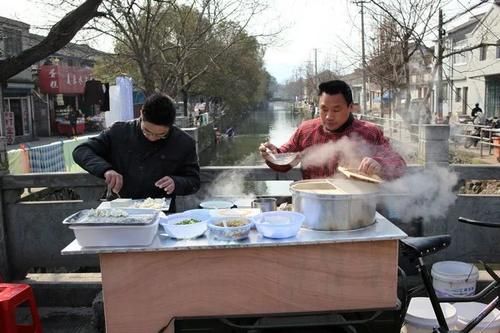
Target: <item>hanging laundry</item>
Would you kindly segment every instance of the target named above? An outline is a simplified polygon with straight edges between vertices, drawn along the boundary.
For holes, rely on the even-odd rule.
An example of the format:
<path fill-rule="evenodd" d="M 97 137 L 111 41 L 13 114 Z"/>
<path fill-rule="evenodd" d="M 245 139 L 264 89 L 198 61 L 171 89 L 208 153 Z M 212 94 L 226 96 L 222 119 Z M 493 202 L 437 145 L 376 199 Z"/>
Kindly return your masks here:
<path fill-rule="evenodd" d="M 63 145 L 62 141 L 36 147 L 29 147 L 28 150 L 30 166 L 33 173 L 56 172 L 61 172 L 65 171 L 65 165 L 63 149 Z"/>

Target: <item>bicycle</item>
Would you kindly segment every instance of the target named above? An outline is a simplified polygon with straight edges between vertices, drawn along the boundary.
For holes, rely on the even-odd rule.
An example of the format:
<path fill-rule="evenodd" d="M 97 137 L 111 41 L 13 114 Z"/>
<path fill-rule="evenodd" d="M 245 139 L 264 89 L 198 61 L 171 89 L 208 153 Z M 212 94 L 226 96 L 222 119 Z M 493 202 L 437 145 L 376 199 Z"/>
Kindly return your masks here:
<path fill-rule="evenodd" d="M 419 237 L 412 237 L 401 240 L 401 254 L 416 262 L 416 266 L 423 284 L 423 286 L 429 298 L 438 323 L 438 326 L 433 329 L 433 333 L 447 333 L 456 332 L 465 333 L 469 332 L 475 327 L 491 312 L 500 304 L 500 298 L 498 294 L 485 308 L 460 331 L 454 331 L 450 330 L 444 316 L 440 303 L 449 302 L 467 302 L 480 300 L 494 291 L 500 292 L 500 277 L 496 274 L 492 268 L 485 263 L 481 262 L 489 274 L 494 279 L 491 283 L 478 293 L 472 296 L 456 297 L 438 297 L 432 283 L 431 276 L 423 259 L 425 257 L 448 247 L 451 242 L 451 237 L 448 235 L 437 235 L 439 236 Z M 462 217 L 458 217 L 459 222 L 485 227 L 496 228 L 500 228 L 500 223 L 473 220 Z M 406 312 L 409 298 L 405 297 L 402 314 Z M 421 290 L 421 287 L 405 293 L 410 296 Z"/>

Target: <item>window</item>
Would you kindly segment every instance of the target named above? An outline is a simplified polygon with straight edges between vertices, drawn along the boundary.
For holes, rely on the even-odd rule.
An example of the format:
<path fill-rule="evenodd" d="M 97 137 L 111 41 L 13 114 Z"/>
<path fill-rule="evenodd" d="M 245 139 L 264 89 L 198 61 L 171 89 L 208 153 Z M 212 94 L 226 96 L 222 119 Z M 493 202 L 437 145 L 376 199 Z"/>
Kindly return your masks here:
<path fill-rule="evenodd" d="M 496 53 L 496 57 L 497 59 L 500 58 L 500 40 L 497 40 Z"/>
<path fill-rule="evenodd" d="M 458 53 L 453 55 L 452 60 L 454 65 L 461 65 L 466 64 L 467 61 L 466 54 L 462 53 Z M 467 47 L 466 41 L 465 40 L 461 40 L 463 41 L 456 42 L 454 46 L 453 47 L 453 51 L 457 51 Z"/>
<path fill-rule="evenodd" d="M 454 93 L 456 93 L 455 97 L 455 101 L 458 102 L 461 100 L 461 88 L 456 88 L 456 92 Z"/>
<path fill-rule="evenodd" d="M 447 83 L 443 83 L 442 88 L 442 97 L 443 101 L 447 101 L 448 99 L 448 85 Z"/>
<path fill-rule="evenodd" d="M 484 46 L 480 47 L 480 49 L 479 60 L 482 61 L 486 60 L 487 46 Z"/>
<path fill-rule="evenodd" d="M 3 30 L 4 39 L 3 37 L 4 45 L 4 54 L 7 58 L 8 57 L 14 56 L 22 52 L 22 44 L 21 31 L 4 27 Z"/>

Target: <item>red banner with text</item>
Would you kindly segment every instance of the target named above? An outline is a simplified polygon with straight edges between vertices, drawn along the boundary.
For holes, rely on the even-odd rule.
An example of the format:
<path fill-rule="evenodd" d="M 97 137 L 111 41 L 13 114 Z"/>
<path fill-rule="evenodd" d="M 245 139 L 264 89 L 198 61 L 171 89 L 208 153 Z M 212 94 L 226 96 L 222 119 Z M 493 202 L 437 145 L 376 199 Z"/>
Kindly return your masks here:
<path fill-rule="evenodd" d="M 73 67 L 57 65 L 44 65 L 40 66 L 39 79 L 40 88 L 43 93 L 54 94 L 83 94 L 84 92 L 86 81 L 90 79 L 91 75 L 91 69 L 89 68 Z"/>

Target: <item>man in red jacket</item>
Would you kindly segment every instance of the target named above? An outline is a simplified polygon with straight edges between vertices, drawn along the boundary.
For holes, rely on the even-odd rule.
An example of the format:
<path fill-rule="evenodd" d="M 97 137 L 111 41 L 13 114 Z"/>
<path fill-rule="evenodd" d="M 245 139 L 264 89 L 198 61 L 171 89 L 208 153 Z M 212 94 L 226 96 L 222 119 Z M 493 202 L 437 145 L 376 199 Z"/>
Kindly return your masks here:
<path fill-rule="evenodd" d="M 384 179 L 393 179 L 401 176 L 406 171 L 406 164 L 402 157 L 392 149 L 388 140 L 380 129 L 373 124 L 355 119 L 352 113 L 353 102 L 351 89 L 344 81 L 334 80 L 319 84 L 319 113 L 320 117 L 303 122 L 288 141 L 279 148 L 269 142 L 261 143 L 259 150 L 269 167 L 276 171 L 285 172 L 291 169 L 293 165 L 298 163 L 299 157 L 295 162 L 285 166 L 272 163 L 273 159 L 270 154 L 298 152 L 302 163 L 302 174 L 304 179 L 329 177 L 336 173 L 338 165 L 356 168 L 360 171 L 370 175 L 377 175 Z"/>

